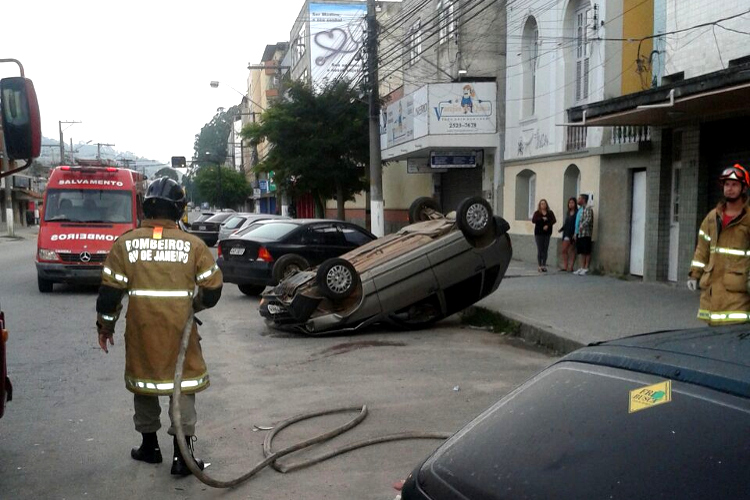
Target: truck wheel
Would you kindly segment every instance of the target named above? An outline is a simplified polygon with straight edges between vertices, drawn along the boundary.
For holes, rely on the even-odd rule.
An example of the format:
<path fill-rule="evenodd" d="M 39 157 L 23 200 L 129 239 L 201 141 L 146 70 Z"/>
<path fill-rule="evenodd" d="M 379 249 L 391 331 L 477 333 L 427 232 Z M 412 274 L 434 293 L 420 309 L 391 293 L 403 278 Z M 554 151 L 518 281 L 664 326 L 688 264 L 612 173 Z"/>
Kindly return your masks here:
<path fill-rule="evenodd" d="M 410 224 L 430 220 L 430 214 L 435 212 L 440 213 L 440 208 L 437 202 L 433 198 L 427 197 L 419 197 L 410 206 L 408 213 L 408 219 Z"/>
<path fill-rule="evenodd" d="M 53 290 L 53 281 L 38 277 L 38 286 L 39 292 L 44 293 L 51 293 Z"/>
<path fill-rule="evenodd" d="M 485 235 L 492 227 L 494 223 L 492 209 L 488 201 L 479 196 L 475 196 L 464 199 L 459 205 L 456 218 L 458 227 L 467 239 L 477 238 Z"/>
<path fill-rule="evenodd" d="M 272 276 L 275 284 L 276 284 L 293 275 L 310 267 L 309 262 L 301 256 L 294 254 L 288 254 L 279 258 L 275 264 L 272 271 Z"/>
<path fill-rule="evenodd" d="M 240 292 L 248 296 L 257 296 L 263 291 L 265 287 L 261 285 L 252 285 L 246 284 L 244 285 L 238 285 Z"/>
<path fill-rule="evenodd" d="M 333 258 L 327 260 L 318 267 L 316 278 L 316 282 L 322 294 L 329 299 L 336 301 L 342 300 L 350 296 L 358 286 L 360 282 L 360 278 L 354 266 L 347 260 L 340 258 Z"/>

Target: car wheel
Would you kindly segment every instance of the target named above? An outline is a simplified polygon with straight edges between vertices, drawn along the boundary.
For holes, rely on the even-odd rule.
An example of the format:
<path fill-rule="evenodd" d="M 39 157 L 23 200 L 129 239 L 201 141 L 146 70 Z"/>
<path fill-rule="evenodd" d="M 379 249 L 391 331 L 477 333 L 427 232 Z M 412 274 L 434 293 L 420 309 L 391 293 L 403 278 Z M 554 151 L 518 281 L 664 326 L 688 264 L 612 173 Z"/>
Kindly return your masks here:
<path fill-rule="evenodd" d="M 272 275 L 274 283 L 278 283 L 291 276 L 310 267 L 309 262 L 301 256 L 293 254 L 288 254 L 279 258 L 276 262 L 273 268 Z"/>
<path fill-rule="evenodd" d="M 427 328 L 444 317 L 439 307 L 434 298 L 430 299 L 429 298 L 390 314 L 388 318 L 392 324 L 401 329 L 412 330 Z"/>
<path fill-rule="evenodd" d="M 458 227 L 467 238 L 477 238 L 485 235 L 492 228 L 494 223 L 492 209 L 488 201 L 479 196 L 475 196 L 464 199 L 459 205 L 456 218 Z"/>
<path fill-rule="evenodd" d="M 347 260 L 340 258 L 331 258 L 320 265 L 317 271 L 316 280 L 318 286 L 324 296 L 332 300 L 342 300 L 348 297 L 352 294 L 359 284 L 360 280 L 359 276 L 353 265 Z"/>
<path fill-rule="evenodd" d="M 39 292 L 44 293 L 51 293 L 53 290 L 53 281 L 38 277 L 38 286 Z"/>
<path fill-rule="evenodd" d="M 436 212 L 440 214 L 440 207 L 435 199 L 428 197 L 419 197 L 411 205 L 408 212 L 408 219 L 410 224 L 418 222 L 430 220 L 431 219 L 430 215 Z"/>
<path fill-rule="evenodd" d="M 240 292 L 248 296 L 257 296 L 263 291 L 265 287 L 261 285 L 249 285 L 238 285 Z"/>

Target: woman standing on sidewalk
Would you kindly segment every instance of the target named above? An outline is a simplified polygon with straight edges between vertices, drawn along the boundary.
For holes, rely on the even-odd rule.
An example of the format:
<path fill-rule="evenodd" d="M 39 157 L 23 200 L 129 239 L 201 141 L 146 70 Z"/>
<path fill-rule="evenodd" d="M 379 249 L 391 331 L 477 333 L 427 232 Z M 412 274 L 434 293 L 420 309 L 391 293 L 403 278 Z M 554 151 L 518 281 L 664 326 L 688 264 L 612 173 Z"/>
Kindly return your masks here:
<path fill-rule="evenodd" d="M 538 208 L 533 215 L 532 222 L 535 226 L 534 231 L 535 239 L 538 251 L 538 272 L 547 272 L 547 264 L 548 250 L 550 239 L 552 232 L 552 226 L 557 222 L 554 214 L 549 208 L 546 199 L 541 199 L 538 204 Z"/>
<path fill-rule="evenodd" d="M 562 228 L 558 231 L 562 233 L 562 256 L 563 264 L 562 271 L 572 272 L 575 260 L 575 246 L 574 242 L 575 232 L 575 226 L 577 211 L 577 200 L 572 196 L 567 203 L 566 217 Z"/>

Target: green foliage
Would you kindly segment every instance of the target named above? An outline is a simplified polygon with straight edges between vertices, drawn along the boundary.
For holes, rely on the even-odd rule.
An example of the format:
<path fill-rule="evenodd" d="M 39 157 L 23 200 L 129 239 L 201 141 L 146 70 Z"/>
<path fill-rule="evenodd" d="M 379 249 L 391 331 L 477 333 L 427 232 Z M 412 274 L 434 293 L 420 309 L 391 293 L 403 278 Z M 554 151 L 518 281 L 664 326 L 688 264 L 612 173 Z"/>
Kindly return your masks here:
<path fill-rule="evenodd" d="M 176 171 L 169 167 L 164 167 L 155 173 L 154 178 L 164 177 L 168 177 L 178 182 L 179 182 L 179 177 Z"/>
<path fill-rule="evenodd" d="M 259 122 L 247 124 L 242 131 L 243 138 L 256 145 L 267 140 L 271 145 L 266 156 L 255 168 L 256 172 L 274 172 L 274 178 L 279 190 L 294 196 L 311 192 L 319 206 L 327 199 L 337 198 L 338 194 L 341 200 L 352 200 L 355 194 L 366 188 L 365 167 L 369 160 L 369 121 L 367 104 L 361 101 L 358 91 L 351 89 L 347 82 L 338 82 L 328 85 L 318 92 L 299 82 L 292 82 L 288 91 L 289 99 L 278 101 L 262 114 Z"/>
<path fill-rule="evenodd" d="M 228 109 L 218 108 L 217 112 L 211 120 L 203 126 L 199 134 L 195 135 L 194 150 L 194 156 L 198 161 L 200 166 L 213 165 L 218 161 L 223 163 L 227 155 L 227 148 L 228 140 L 234 121 L 234 117 L 239 114 L 239 106 L 235 105 Z"/>
<path fill-rule="evenodd" d="M 222 208 L 239 206 L 244 203 L 251 190 L 244 175 L 230 168 L 222 167 L 213 166 L 205 167 L 198 170 L 193 183 L 199 195 L 200 200 L 208 201 L 211 204 Z"/>

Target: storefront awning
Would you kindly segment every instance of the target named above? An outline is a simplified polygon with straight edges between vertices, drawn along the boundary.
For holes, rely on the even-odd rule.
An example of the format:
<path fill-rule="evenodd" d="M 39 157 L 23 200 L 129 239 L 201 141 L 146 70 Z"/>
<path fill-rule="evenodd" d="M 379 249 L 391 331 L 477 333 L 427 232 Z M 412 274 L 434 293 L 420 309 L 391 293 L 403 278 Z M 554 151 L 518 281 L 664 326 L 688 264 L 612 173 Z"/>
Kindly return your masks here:
<path fill-rule="evenodd" d="M 665 86 L 569 109 L 569 125 L 594 126 L 666 126 L 680 122 L 697 120 L 704 121 L 750 114 L 750 63 L 736 65 L 724 70 L 681 81 Z"/>

